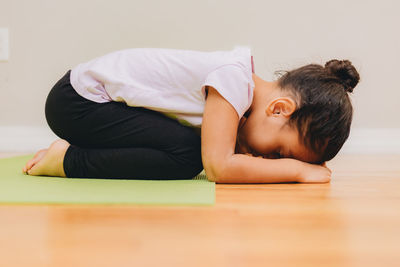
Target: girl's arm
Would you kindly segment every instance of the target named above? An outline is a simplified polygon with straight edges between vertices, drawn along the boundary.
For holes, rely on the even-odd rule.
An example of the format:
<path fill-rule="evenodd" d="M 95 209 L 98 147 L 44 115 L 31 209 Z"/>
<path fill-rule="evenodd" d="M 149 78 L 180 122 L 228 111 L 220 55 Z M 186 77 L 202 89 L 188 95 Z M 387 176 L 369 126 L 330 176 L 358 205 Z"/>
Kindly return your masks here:
<path fill-rule="evenodd" d="M 235 150 L 236 138 L 239 121 L 237 113 L 231 104 L 227 101 L 212 87 L 208 86 L 209 87 L 203 118 L 201 135 L 202 155 L 203 165 L 206 173 L 209 180 L 219 183 L 269 183 L 292 182 L 329 182 L 330 178 L 330 170 L 324 167 L 307 163 L 293 159 L 288 158 L 276 159 L 267 159 L 254 157 L 243 154 L 234 154 Z"/>

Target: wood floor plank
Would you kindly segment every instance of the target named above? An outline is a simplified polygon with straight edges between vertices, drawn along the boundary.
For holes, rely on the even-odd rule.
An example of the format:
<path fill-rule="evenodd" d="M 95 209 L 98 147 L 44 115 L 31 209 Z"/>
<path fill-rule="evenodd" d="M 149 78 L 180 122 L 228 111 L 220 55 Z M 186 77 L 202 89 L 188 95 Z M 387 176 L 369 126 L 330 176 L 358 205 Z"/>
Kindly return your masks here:
<path fill-rule="evenodd" d="M 334 172 L 331 184 L 216 184 L 216 205 L 211 207 L 166 206 L 72 205 L 0 205 L 0 266 L 301 266 L 400 266 L 400 155 L 341 155 L 327 164 Z"/>

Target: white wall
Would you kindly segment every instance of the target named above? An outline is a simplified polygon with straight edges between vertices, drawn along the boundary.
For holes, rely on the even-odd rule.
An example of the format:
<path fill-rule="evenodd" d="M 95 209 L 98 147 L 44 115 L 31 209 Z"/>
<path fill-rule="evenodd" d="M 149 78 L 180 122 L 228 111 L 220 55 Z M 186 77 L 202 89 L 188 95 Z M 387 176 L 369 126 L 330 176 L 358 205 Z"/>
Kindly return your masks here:
<path fill-rule="evenodd" d="M 10 58 L 8 62 L 0 62 L 0 91 L 1 95 L 0 118 L 0 150 L 7 150 L 9 145 L 4 129 L 25 130 L 42 128 L 49 131 L 44 115 L 44 105 L 46 97 L 53 84 L 69 69 L 79 63 L 118 49 L 137 47 L 159 47 L 210 51 L 214 50 L 231 49 L 235 45 L 250 45 L 253 50 L 255 70 L 258 75 L 267 80 L 274 79 L 273 72 L 279 69 L 289 69 L 310 63 L 324 64 L 327 60 L 334 58 L 351 60 L 360 72 L 361 82 L 355 89 L 353 97 L 355 112 L 353 127 L 358 133 L 372 130 L 378 133 L 374 138 L 379 138 L 389 131 L 394 140 L 399 139 L 400 120 L 398 116 L 400 108 L 397 103 L 400 98 L 399 78 L 400 46 L 399 28 L 400 24 L 400 2 L 393 0 L 370 1 L 340 0 L 332 1 L 310 0 L 293 1 L 283 0 L 276 1 L 254 0 L 241 1 L 227 0 L 204 0 L 200 1 L 182 0 L 156 1 L 102 0 L 72 0 L 68 1 L 52 0 L 0 0 L 0 28 L 8 28 L 10 35 Z M 388 142 L 387 138 L 379 142 Z"/>

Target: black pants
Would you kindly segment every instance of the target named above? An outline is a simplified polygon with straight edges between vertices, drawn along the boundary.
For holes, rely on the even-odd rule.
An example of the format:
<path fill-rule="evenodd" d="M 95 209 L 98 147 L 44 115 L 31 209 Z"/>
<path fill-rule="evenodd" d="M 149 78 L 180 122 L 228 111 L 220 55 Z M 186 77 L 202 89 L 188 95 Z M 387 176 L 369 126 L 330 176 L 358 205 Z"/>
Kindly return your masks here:
<path fill-rule="evenodd" d="M 47 98 L 45 106 L 45 113 L 48 124 L 54 133 L 71 144 L 66 152 L 64 160 L 64 170 L 67 177 L 86 178 L 156 179 L 191 179 L 203 170 L 201 158 L 201 143 L 199 134 L 192 128 L 182 125 L 178 122 L 158 112 L 139 107 L 131 107 L 122 102 L 95 103 L 79 95 L 70 84 L 70 70 L 55 85 L 51 90 Z"/>

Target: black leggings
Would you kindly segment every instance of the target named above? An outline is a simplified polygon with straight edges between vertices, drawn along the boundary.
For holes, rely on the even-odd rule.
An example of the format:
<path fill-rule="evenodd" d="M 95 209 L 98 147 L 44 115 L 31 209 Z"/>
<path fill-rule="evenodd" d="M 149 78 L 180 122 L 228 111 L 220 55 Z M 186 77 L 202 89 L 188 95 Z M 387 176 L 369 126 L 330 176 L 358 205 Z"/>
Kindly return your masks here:
<path fill-rule="evenodd" d="M 58 136 L 71 144 L 66 152 L 63 164 L 66 177 L 85 178 L 157 179 L 191 179 L 203 170 L 201 158 L 201 142 L 200 135 L 192 128 L 182 125 L 178 122 L 158 112 L 140 107 L 131 107 L 122 102 L 95 103 L 79 95 L 70 84 L 70 70 L 54 86 L 49 93 L 45 106 L 45 113 L 47 122 L 53 132 Z"/>

